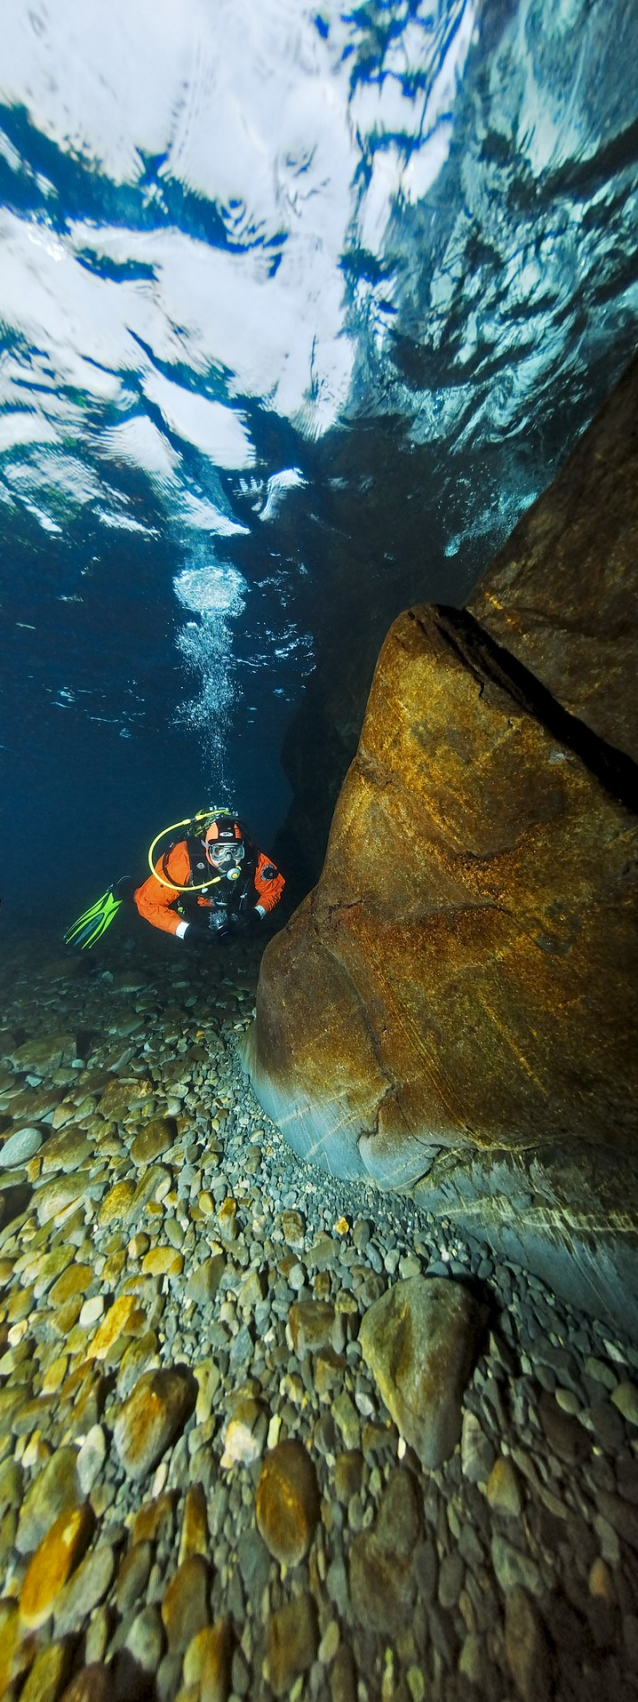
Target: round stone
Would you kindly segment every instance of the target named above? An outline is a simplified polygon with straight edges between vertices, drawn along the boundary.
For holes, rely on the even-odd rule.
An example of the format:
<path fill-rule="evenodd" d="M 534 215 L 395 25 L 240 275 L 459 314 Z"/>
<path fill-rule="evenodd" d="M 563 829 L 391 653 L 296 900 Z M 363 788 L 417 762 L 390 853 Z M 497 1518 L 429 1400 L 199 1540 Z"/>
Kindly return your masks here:
<path fill-rule="evenodd" d="M 146 1373 L 139 1379 L 116 1419 L 113 1434 L 115 1448 L 124 1470 L 130 1478 L 137 1480 L 147 1475 L 159 1461 L 194 1409 L 197 1395 L 197 1385 L 193 1377 L 185 1371 L 168 1368 Z"/>
<path fill-rule="evenodd" d="M 79 1631 L 84 1621 L 106 1594 L 113 1576 L 115 1563 L 113 1548 L 108 1544 L 101 1544 L 85 1557 L 65 1587 L 56 1606 L 55 1614 L 56 1632 L 58 1636 L 66 1636 L 69 1632 Z"/>
<path fill-rule="evenodd" d="M 287 1603 L 272 1616 L 268 1629 L 267 1660 L 268 1681 L 276 1697 L 282 1697 L 288 1694 L 296 1678 L 310 1667 L 315 1659 L 318 1643 L 316 1608 L 311 1596 L 306 1593 Z"/>
<path fill-rule="evenodd" d="M 98 1223 L 100 1228 L 107 1228 L 116 1223 L 123 1221 L 127 1214 L 135 1193 L 134 1183 L 128 1180 L 123 1180 L 114 1184 L 102 1202 L 98 1214 Z"/>
<path fill-rule="evenodd" d="M 543 1625 L 535 1606 L 522 1587 L 517 1584 L 506 1593 L 505 1612 L 505 1650 L 508 1664 L 518 1695 L 522 1702 L 548 1702 L 551 1693 L 550 1660 Z"/>
<path fill-rule="evenodd" d="M 77 1469 L 77 1455 L 74 1447 L 60 1447 L 51 1457 L 33 1480 L 22 1505 L 16 1540 L 16 1545 L 20 1554 L 29 1554 L 36 1548 L 61 1513 L 78 1507 L 82 1498 Z"/>
<path fill-rule="evenodd" d="M 183 1663 L 183 1674 L 186 1685 L 198 1685 L 200 1697 L 211 1698 L 211 1702 L 225 1702 L 231 1687 L 232 1632 L 230 1620 L 225 1618 L 197 1633 L 188 1646 Z"/>
<path fill-rule="evenodd" d="M 236 1464 L 252 1465 L 261 1456 L 266 1439 L 267 1427 L 267 1415 L 260 1403 L 251 1397 L 244 1397 L 236 1403 L 226 1431 L 223 1453 L 220 1464 L 225 1470 Z"/>
<path fill-rule="evenodd" d="M 281 1563 L 291 1566 L 298 1564 L 308 1551 L 319 1515 L 320 1498 L 315 1468 L 305 1448 L 296 1440 L 287 1440 L 276 1447 L 267 1455 L 261 1470 L 256 1497 L 256 1518 L 259 1531 L 271 1554 Z"/>
<path fill-rule="evenodd" d="M 77 1455 L 77 1473 L 81 1488 L 84 1494 L 89 1495 L 100 1474 L 106 1457 L 106 1438 L 104 1430 L 98 1422 L 91 1426 L 86 1435 Z"/>
<path fill-rule="evenodd" d="M 113 1690 L 113 1677 L 111 1667 L 101 1662 L 94 1662 L 84 1667 L 74 1677 L 64 1691 L 61 1702 L 112 1702 Z"/>
<path fill-rule="evenodd" d="M 168 1120 L 157 1118 L 151 1120 L 136 1136 L 130 1148 L 130 1156 L 135 1166 L 144 1166 L 153 1162 L 173 1145 L 175 1136 L 173 1126 Z"/>
<path fill-rule="evenodd" d="M 632 1383 L 628 1381 L 618 1384 L 611 1396 L 611 1400 L 626 1421 L 634 1425 L 638 1425 L 638 1388 Z"/>
<path fill-rule="evenodd" d="M 48 1299 L 50 1307 L 55 1308 L 63 1305 L 69 1300 L 79 1296 L 84 1297 L 86 1289 L 90 1286 L 95 1277 L 91 1265 L 74 1262 L 66 1268 L 49 1289 Z"/>
<path fill-rule="evenodd" d="M 145 1590 L 149 1579 L 153 1556 L 152 1543 L 146 1539 L 134 1543 L 121 1562 L 117 1579 L 116 1598 L 119 1613 L 124 1615 L 133 1607 Z"/>
<path fill-rule="evenodd" d="M 59 1696 L 69 1674 L 72 1661 L 72 1651 L 69 1641 L 65 1639 L 47 1643 L 36 1655 L 21 1693 L 24 1702 L 48 1702 Z"/>
<path fill-rule="evenodd" d="M 177 1569 L 170 1580 L 161 1607 L 161 1615 L 167 1638 L 169 1652 L 183 1654 L 194 1637 L 205 1628 L 208 1622 L 208 1571 L 206 1562 L 201 1555 L 189 1555 Z"/>
<path fill-rule="evenodd" d="M 78 1320 L 80 1328 L 84 1329 L 89 1328 L 95 1324 L 102 1317 L 104 1310 L 104 1297 L 101 1293 L 86 1300 L 82 1306 Z"/>
<path fill-rule="evenodd" d="M 64 1127 L 61 1132 L 55 1134 L 48 1139 L 42 1155 L 42 1174 L 46 1175 L 58 1171 L 67 1172 L 73 1170 L 86 1163 L 93 1156 L 93 1143 L 86 1138 L 86 1132 L 72 1124 Z"/>
<path fill-rule="evenodd" d="M 494 1463 L 488 1479 L 485 1491 L 487 1501 L 494 1510 L 508 1517 L 519 1517 L 522 1509 L 522 1501 L 517 1472 L 510 1459 L 505 1456 L 499 1456 Z"/>
<path fill-rule="evenodd" d="M 126 1329 L 132 1314 L 136 1311 L 137 1302 L 135 1294 L 123 1294 L 115 1300 L 102 1320 L 94 1338 L 88 1349 L 87 1356 L 93 1359 L 104 1359 L 114 1343 Z"/>
<path fill-rule="evenodd" d="M 157 1608 L 153 1605 L 146 1605 L 133 1621 L 126 1638 L 125 1647 L 134 1662 L 146 1673 L 155 1673 L 162 1657 L 164 1642 L 162 1623 Z"/>
<path fill-rule="evenodd" d="M 19 1608 L 22 1625 L 29 1630 L 36 1629 L 45 1623 L 53 1611 L 60 1593 L 81 1557 L 93 1532 L 94 1518 L 90 1505 L 86 1503 L 80 1507 L 62 1513 L 49 1530 L 33 1556 L 24 1578 L 20 1595 Z"/>
<path fill-rule="evenodd" d="M 43 1138 L 42 1131 L 35 1127 L 24 1127 L 13 1132 L 4 1143 L 0 1151 L 0 1169 L 10 1169 L 24 1164 L 36 1154 L 42 1145 Z"/>
<path fill-rule="evenodd" d="M 142 1270 L 144 1274 L 153 1276 L 170 1275 L 179 1275 L 183 1269 L 184 1262 L 182 1253 L 170 1246 L 160 1246 L 152 1247 L 142 1258 Z"/>
<path fill-rule="evenodd" d="M 418 1491 L 411 1473 L 406 1468 L 397 1468 L 389 1478 L 382 1496 L 375 1528 L 356 1535 L 350 1549 L 350 1595 L 355 1618 L 369 1630 L 395 1636 L 411 1620 L 415 1585 L 414 1558 L 418 1545 L 421 1523 Z"/>

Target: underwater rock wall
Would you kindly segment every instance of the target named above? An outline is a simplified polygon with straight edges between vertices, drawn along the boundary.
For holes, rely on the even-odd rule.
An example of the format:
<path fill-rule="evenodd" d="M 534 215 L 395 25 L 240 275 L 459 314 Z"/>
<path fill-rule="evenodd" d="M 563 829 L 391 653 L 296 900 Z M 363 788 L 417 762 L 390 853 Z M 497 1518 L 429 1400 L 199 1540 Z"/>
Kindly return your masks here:
<path fill-rule="evenodd" d="M 636 684 L 638 638 L 638 357 L 630 366 L 546 493 L 525 515 L 482 579 L 468 607 L 490 634 L 529 669 L 563 707 L 616 749 L 638 760 L 638 727 Z"/>
<path fill-rule="evenodd" d="M 553 485 L 513 536 L 510 562 L 503 551 L 473 600 L 473 613 L 417 606 L 394 622 L 379 658 L 358 750 L 340 794 L 320 883 L 265 951 L 254 1023 L 244 1053 L 258 1097 L 296 1151 L 339 1176 L 368 1175 L 382 1186 L 415 1190 L 433 1211 L 463 1219 L 500 1249 L 551 1275 L 560 1292 L 631 1327 L 638 1321 L 636 1247 L 638 1191 L 634 1168 L 637 1067 L 635 769 L 627 756 L 635 625 L 621 616 L 636 512 L 635 442 L 622 424 L 638 372 L 634 367 Z M 623 638 L 614 680 L 597 686 L 594 609 L 599 603 L 603 633 L 598 669 L 604 675 L 614 631 Z M 532 576 L 535 542 L 543 560 L 527 635 L 524 614 L 525 581 Z M 502 644 L 508 583 L 513 583 L 515 654 Z M 585 536 L 589 579 L 578 616 L 576 566 Z M 499 643 L 474 616 L 487 606 Z M 567 583 L 563 625 L 558 584 L 564 561 Z M 600 553 L 594 570 L 597 505 L 602 508 Z M 529 670 L 539 653 L 544 680 Z M 590 727 L 582 720 L 589 702 L 594 706 Z M 564 681 L 563 703 L 550 689 Z M 623 478 L 623 445 L 631 466 Z"/>

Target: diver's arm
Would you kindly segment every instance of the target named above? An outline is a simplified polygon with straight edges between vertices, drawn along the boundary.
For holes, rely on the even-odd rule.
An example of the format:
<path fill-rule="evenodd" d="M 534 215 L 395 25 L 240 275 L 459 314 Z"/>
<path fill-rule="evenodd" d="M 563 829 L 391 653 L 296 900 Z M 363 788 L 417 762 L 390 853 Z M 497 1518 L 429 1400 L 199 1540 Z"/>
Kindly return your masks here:
<path fill-rule="evenodd" d="M 155 927 L 182 938 L 187 930 L 187 925 L 176 910 L 172 908 L 179 894 L 171 887 L 161 883 L 166 880 L 174 881 L 177 888 L 187 886 L 190 870 L 190 862 L 185 841 L 181 841 L 171 849 L 166 858 L 160 856 L 155 865 L 156 875 L 149 875 L 148 879 L 134 891 L 133 898 L 140 915 Z M 162 881 L 155 876 L 162 876 Z"/>
<path fill-rule="evenodd" d="M 254 878 L 254 882 L 257 894 L 257 902 L 254 909 L 262 916 L 274 908 L 281 897 L 285 883 L 284 877 L 279 873 L 271 859 L 259 852 Z M 264 878 L 264 870 L 275 870 L 274 876 Z"/>

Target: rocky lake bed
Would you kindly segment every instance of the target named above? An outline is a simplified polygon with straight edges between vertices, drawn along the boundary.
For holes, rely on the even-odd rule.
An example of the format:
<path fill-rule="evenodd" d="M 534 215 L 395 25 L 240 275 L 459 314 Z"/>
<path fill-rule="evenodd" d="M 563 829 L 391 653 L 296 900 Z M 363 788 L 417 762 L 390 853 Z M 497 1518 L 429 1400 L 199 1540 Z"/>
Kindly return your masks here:
<path fill-rule="evenodd" d="M 299 1702 L 538 1702 L 638 1698 L 638 1347 L 559 1300 L 539 1279 L 493 1258 L 483 1245 L 403 1197 L 336 1181 L 296 1160 L 253 1096 L 237 1047 L 253 1013 L 261 950 L 255 941 L 199 956 L 164 939 L 116 933 L 89 954 L 6 947 L 0 974 L 4 1016 L 0 1054 L 0 1694 L 11 1702 L 136 1702 L 268 1702 L 273 1695 Z"/>

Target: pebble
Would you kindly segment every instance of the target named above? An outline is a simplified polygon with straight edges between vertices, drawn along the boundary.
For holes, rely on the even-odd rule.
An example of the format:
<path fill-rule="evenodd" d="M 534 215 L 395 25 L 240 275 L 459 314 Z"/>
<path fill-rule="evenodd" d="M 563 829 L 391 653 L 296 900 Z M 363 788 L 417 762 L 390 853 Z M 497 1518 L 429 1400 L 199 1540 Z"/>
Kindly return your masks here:
<path fill-rule="evenodd" d="M 411 1620 L 416 1580 L 414 1560 L 421 1522 L 416 1486 L 410 1472 L 400 1468 L 393 1472 L 383 1492 L 375 1528 L 354 1537 L 350 1552 L 350 1587 L 354 1616 L 367 1630 L 394 1635 Z"/>
<path fill-rule="evenodd" d="M 174 1139 L 174 1126 L 168 1119 L 151 1119 L 133 1140 L 130 1149 L 130 1157 L 136 1166 L 145 1167 L 161 1156 L 172 1146 Z"/>
<path fill-rule="evenodd" d="M 208 1570 L 206 1560 L 200 1555 L 191 1554 L 178 1566 L 171 1579 L 164 1595 L 161 1607 L 161 1615 L 170 1652 L 182 1655 L 194 1638 L 208 1623 Z"/>
<path fill-rule="evenodd" d="M 65 1689 L 60 1702 L 112 1702 L 113 1690 L 113 1676 L 110 1667 L 100 1662 L 91 1662 L 80 1670 Z"/>
<path fill-rule="evenodd" d="M 283 1564 L 289 1567 L 297 1565 L 307 1553 L 319 1516 L 319 1492 L 315 1467 L 302 1443 L 290 1440 L 281 1443 L 266 1456 L 261 1469 L 256 1495 L 256 1518 L 259 1531 L 270 1553 Z"/>
<path fill-rule="evenodd" d="M 61 1591 L 69 1576 L 80 1559 L 92 1534 L 94 1523 L 93 1513 L 88 1502 L 79 1507 L 61 1513 L 43 1539 L 29 1563 L 20 1592 L 19 1609 L 22 1625 L 27 1629 L 36 1629 L 45 1623 L 54 1610 Z"/>
<path fill-rule="evenodd" d="M 112 1226 L 125 1220 L 135 1194 L 135 1186 L 133 1182 L 127 1179 L 114 1184 L 101 1203 L 98 1213 L 98 1225 L 102 1229 Z"/>
<path fill-rule="evenodd" d="M 611 1570 L 602 1557 L 598 1556 L 592 1564 L 589 1574 L 589 1592 L 594 1597 L 610 1603 L 614 1598 L 614 1593 Z"/>
<path fill-rule="evenodd" d="M 405 1440 L 414 1448 L 425 1468 L 436 1469 L 448 1457 L 461 1435 L 462 1421 L 461 1398 L 471 1370 L 475 1347 L 484 1315 L 471 1294 L 464 1288 L 447 1280 L 419 1277 L 397 1283 L 369 1308 L 362 1322 L 359 1338 L 365 1362 L 372 1372 L 383 1399 Z"/>
<path fill-rule="evenodd" d="M 68 1218 L 70 1209 L 74 1207 L 88 1195 L 93 1181 L 88 1171 L 78 1171 L 72 1176 L 56 1176 L 38 1189 L 35 1204 L 36 1213 L 39 1225 L 43 1227 L 52 1222 L 60 1224 Z"/>
<path fill-rule="evenodd" d="M 305 1220 L 302 1214 L 294 1209 L 281 1212 L 279 1220 L 283 1237 L 288 1246 L 298 1249 L 303 1248 L 305 1237 Z"/>
<path fill-rule="evenodd" d="M 40 1150 L 43 1140 L 43 1134 L 41 1129 L 35 1126 L 25 1126 L 9 1135 L 0 1148 L 0 1169 L 6 1170 L 23 1165 Z"/>
<path fill-rule="evenodd" d="M 45 1463 L 32 1482 L 23 1501 L 16 1536 L 16 1547 L 21 1554 L 29 1554 L 36 1548 L 60 1514 L 78 1507 L 83 1498 L 77 1471 L 77 1456 L 75 1448 L 69 1446 L 59 1448 Z"/>
<path fill-rule="evenodd" d="M 169 1245 L 157 1245 L 149 1250 L 142 1258 L 142 1271 L 146 1274 L 154 1276 L 162 1276 L 166 1275 L 175 1276 L 180 1274 L 184 1267 L 184 1261 L 182 1253 Z"/>
<path fill-rule="evenodd" d="M 307 1352 L 317 1352 L 321 1348 L 332 1344 L 335 1327 L 335 1307 L 325 1302 L 317 1300 L 295 1303 L 289 1308 L 288 1325 L 292 1350 L 301 1359 Z"/>
<path fill-rule="evenodd" d="M 164 1648 L 164 1636 L 162 1622 L 157 1608 L 153 1605 L 146 1605 L 134 1618 L 126 1634 L 124 1648 L 143 1673 L 150 1674 L 156 1673 L 161 1661 Z M 120 1668 L 126 1685 L 129 1669 L 120 1659 Z"/>
<path fill-rule="evenodd" d="M 103 1315 L 105 1302 L 102 1294 L 91 1297 L 83 1303 L 78 1320 L 80 1328 L 85 1329 L 92 1327 Z"/>
<path fill-rule="evenodd" d="M 197 1687 L 200 1702 L 227 1702 L 231 1684 L 232 1638 L 231 1626 L 228 1617 L 224 1617 L 211 1626 L 207 1626 L 195 1635 L 184 1654 L 183 1669 L 184 1682 L 188 1686 Z"/>
<path fill-rule="evenodd" d="M 194 1408 L 197 1392 L 194 1378 L 185 1372 L 173 1368 L 143 1373 L 115 1420 L 113 1435 L 115 1450 L 128 1476 L 136 1481 L 145 1477 L 159 1461 Z"/>
<path fill-rule="evenodd" d="M 486 1498 L 492 1509 L 508 1518 L 518 1518 L 522 1510 L 522 1497 L 515 1467 L 509 1457 L 499 1456 L 492 1467 L 485 1489 Z"/>
<path fill-rule="evenodd" d="M 107 1593 L 115 1571 L 115 1558 L 113 1549 L 109 1544 L 103 1543 L 87 1554 L 61 1593 L 55 1607 L 55 1622 L 56 1632 L 60 1637 L 80 1629 L 84 1621 Z"/>
<path fill-rule="evenodd" d="M 489 1476 L 494 1462 L 494 1446 L 484 1432 L 476 1415 L 470 1411 L 465 1411 L 463 1415 L 461 1437 L 461 1459 L 463 1475 L 472 1483 L 485 1483 Z"/>
<path fill-rule="evenodd" d="M 153 1560 L 153 1549 L 150 1541 L 142 1539 L 134 1542 L 124 1557 L 120 1565 L 117 1579 L 116 1598 L 119 1612 L 124 1615 L 134 1606 L 146 1590 Z"/>
<path fill-rule="evenodd" d="M 521 1702 L 548 1702 L 552 1692 L 549 1652 L 541 1620 L 534 1604 L 526 1594 L 524 1589 L 517 1584 L 507 1593 L 505 1605 L 505 1649 L 508 1665 Z"/>
<path fill-rule="evenodd" d="M 123 1294 L 117 1298 L 109 1308 L 87 1350 L 88 1356 L 93 1359 L 105 1359 L 115 1343 L 126 1330 L 137 1304 L 135 1295 Z"/>
<path fill-rule="evenodd" d="M 46 1078 L 0 1071 L 0 1160 L 14 1135 L 35 1132 L 36 1150 L 3 1167 L 4 1192 L 24 1175 L 33 1191 L 20 1216 L 0 1226 L 0 1561 L 9 1593 L 0 1604 L 0 1695 L 9 1685 L 2 1662 L 13 1657 L 20 1701 L 129 1702 L 132 1682 L 166 1702 L 248 1702 L 265 1688 L 297 1702 L 420 1702 L 454 1692 L 536 1698 L 577 1688 L 591 1638 L 600 1693 L 628 1691 L 638 1649 L 638 1600 L 632 1566 L 638 1548 L 637 1355 L 609 1329 L 573 1313 L 541 1283 L 407 1200 L 334 1180 L 297 1163 L 254 1103 L 234 1053 L 235 964 L 226 956 L 221 991 L 212 965 L 157 964 L 142 942 L 113 935 L 82 974 L 12 979 L 13 1031 L 32 1032 L 33 987 L 39 986 L 37 1029 L 91 1035 L 88 1063 L 76 1058 L 74 1038 Z M 438 1269 L 449 1306 L 484 1287 L 494 1318 L 456 1382 L 448 1333 L 440 1388 L 449 1404 L 444 1456 L 424 1468 L 417 1446 L 426 1378 L 406 1334 L 405 1287 L 432 1282 Z M 58 1520 L 77 1514 L 89 1495 L 93 1536 L 57 1585 L 48 1568 L 37 1609 L 48 1616 L 30 1631 L 17 1615 L 28 1576 Z M 396 1360 L 386 1374 L 405 1401 L 403 1348 L 418 1401 L 413 1435 L 364 1352 L 371 1308 L 384 1299 L 397 1328 L 386 1337 Z M 272 1455 L 292 1444 L 313 1474 L 307 1501 L 293 1481 L 269 1496 L 270 1547 L 260 1530 L 261 1481 Z M 155 1406 L 141 1380 L 178 1374 L 190 1391 L 176 1427 L 157 1446 Z"/>
<path fill-rule="evenodd" d="M 191 1273 L 186 1284 L 186 1296 L 196 1304 L 203 1307 L 212 1303 L 218 1290 L 224 1272 L 226 1261 L 224 1253 L 220 1253 L 203 1260 Z"/>
<path fill-rule="evenodd" d="M 340 1433 L 346 1450 L 355 1450 L 359 1447 L 361 1435 L 360 1418 L 350 1397 L 344 1390 L 332 1404 L 332 1417 Z"/>
<path fill-rule="evenodd" d="M 266 1668 L 267 1680 L 276 1697 L 283 1697 L 289 1692 L 296 1678 L 308 1670 L 314 1661 L 318 1645 L 318 1632 L 316 1610 L 312 1597 L 308 1594 L 303 1594 L 284 1605 L 272 1615 L 268 1626 Z"/>
<path fill-rule="evenodd" d="M 68 1642 L 56 1640 L 37 1653 L 20 1694 L 24 1702 L 57 1702 L 70 1670 L 72 1661 L 72 1648 Z"/>
<path fill-rule="evenodd" d="M 627 1381 L 617 1384 L 611 1396 L 611 1401 L 627 1422 L 634 1426 L 638 1426 L 638 1388 L 632 1382 Z"/>
<path fill-rule="evenodd" d="M 237 1464 L 249 1465 L 255 1463 L 262 1455 L 267 1433 L 267 1415 L 261 1404 L 251 1397 L 247 1397 L 236 1404 L 233 1414 L 226 1429 L 224 1449 L 220 1464 L 223 1469 L 228 1469 Z"/>
<path fill-rule="evenodd" d="M 500 1587 L 506 1593 L 518 1584 L 535 1595 L 541 1594 L 541 1578 L 537 1564 L 532 1558 L 515 1547 L 499 1534 L 495 1534 L 492 1539 L 491 1550 L 493 1568 Z"/>

